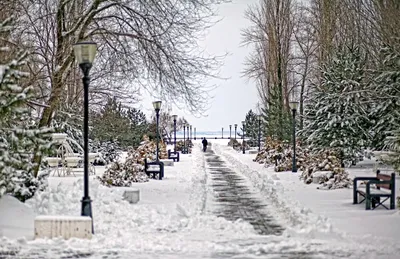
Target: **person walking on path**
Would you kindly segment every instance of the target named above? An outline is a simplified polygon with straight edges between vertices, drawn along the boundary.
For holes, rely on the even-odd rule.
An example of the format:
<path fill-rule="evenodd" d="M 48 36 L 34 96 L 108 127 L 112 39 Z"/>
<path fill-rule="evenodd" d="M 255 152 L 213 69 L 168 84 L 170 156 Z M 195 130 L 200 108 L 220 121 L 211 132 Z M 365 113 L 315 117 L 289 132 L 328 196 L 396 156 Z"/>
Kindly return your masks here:
<path fill-rule="evenodd" d="M 202 141 L 203 147 L 203 152 L 206 152 L 207 147 L 208 143 L 208 142 L 205 137 L 204 137 Z"/>

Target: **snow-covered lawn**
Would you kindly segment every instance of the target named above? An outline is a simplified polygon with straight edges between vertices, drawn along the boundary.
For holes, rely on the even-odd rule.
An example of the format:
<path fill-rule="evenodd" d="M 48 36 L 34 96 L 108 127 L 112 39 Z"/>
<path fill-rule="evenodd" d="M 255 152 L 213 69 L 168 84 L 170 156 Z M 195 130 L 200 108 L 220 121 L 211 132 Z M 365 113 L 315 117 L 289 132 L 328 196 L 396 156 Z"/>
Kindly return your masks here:
<path fill-rule="evenodd" d="M 257 234 L 248 222 L 241 220 L 231 222 L 215 216 L 213 211 L 211 179 L 205 164 L 204 155 L 197 146 L 192 155 L 182 155 L 182 160 L 173 167 L 165 167 L 165 178 L 161 181 L 153 179 L 145 183 L 137 183 L 132 187 L 140 189 L 140 203 L 130 204 L 121 199 L 124 188 L 110 188 L 102 186 L 92 176 L 90 187 L 90 195 L 93 201 L 93 210 L 95 234 L 92 240 L 83 240 L 73 239 L 33 240 L 33 220 L 35 215 L 47 214 L 54 215 L 79 215 L 83 191 L 82 174 L 69 178 L 50 177 L 50 191 L 39 194 L 25 205 L 8 196 L 0 199 L 0 235 L 4 236 L 0 242 L 0 258 L 60 258 L 68 256 L 76 258 L 85 256 L 91 258 L 280 258 L 284 255 L 288 258 L 299 258 L 303 255 L 315 258 L 396 258 L 400 251 L 400 245 L 396 241 L 400 236 L 399 211 L 374 210 L 366 212 L 363 205 L 351 205 L 352 194 L 350 189 L 327 191 L 317 190 L 315 185 L 306 185 L 298 179 L 298 175 L 290 172 L 277 173 L 252 161 L 255 155 L 243 155 L 226 146 L 226 141 L 218 141 L 210 140 L 213 144 L 212 148 L 239 174 L 246 177 L 248 186 L 254 191 L 254 195 L 269 204 L 267 208 L 285 228 L 283 236 L 262 236 Z M 97 175 L 105 171 L 104 167 L 96 167 Z"/>

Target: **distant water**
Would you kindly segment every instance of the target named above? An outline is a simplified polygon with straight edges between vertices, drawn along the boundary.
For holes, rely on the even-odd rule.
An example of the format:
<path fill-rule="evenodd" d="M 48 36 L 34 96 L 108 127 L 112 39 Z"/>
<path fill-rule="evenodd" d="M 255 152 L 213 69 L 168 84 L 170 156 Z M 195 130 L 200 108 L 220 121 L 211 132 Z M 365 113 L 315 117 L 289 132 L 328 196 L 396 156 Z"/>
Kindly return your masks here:
<path fill-rule="evenodd" d="M 192 136 L 198 138 L 204 137 L 215 138 L 215 137 L 220 138 L 222 137 L 222 132 L 220 131 L 197 131 L 195 136 L 193 130 L 192 132 Z M 184 136 L 183 131 L 177 131 L 177 137 L 181 138 L 182 137 Z M 228 138 L 230 134 L 229 135 L 229 130 L 223 132 L 223 136 L 224 138 Z M 232 137 L 234 137 L 234 132 L 232 129 Z M 185 132 L 185 136 L 187 136 L 187 132 Z"/>

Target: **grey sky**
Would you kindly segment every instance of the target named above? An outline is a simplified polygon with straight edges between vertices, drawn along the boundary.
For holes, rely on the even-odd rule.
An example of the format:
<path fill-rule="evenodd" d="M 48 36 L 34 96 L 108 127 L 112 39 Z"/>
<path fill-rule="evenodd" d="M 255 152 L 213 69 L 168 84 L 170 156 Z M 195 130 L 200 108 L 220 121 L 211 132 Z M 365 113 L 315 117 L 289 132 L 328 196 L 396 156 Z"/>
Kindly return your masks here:
<path fill-rule="evenodd" d="M 197 118 L 182 110 L 172 107 L 172 113 L 185 117 L 198 131 L 220 131 L 222 126 L 226 132 L 230 124 L 239 123 L 244 119 L 245 115 L 250 109 L 254 110 L 257 106 L 258 98 L 257 91 L 254 82 L 250 81 L 247 82 L 246 78 L 241 77 L 245 58 L 251 49 L 241 46 L 241 30 L 251 24 L 244 17 L 244 12 L 249 4 L 256 3 L 258 0 L 233 0 L 233 2 L 225 4 L 219 6 L 219 16 L 224 19 L 211 28 L 204 43 L 207 52 L 216 55 L 222 55 L 226 52 L 230 54 L 225 59 L 225 64 L 221 70 L 221 76 L 230 79 L 224 80 L 212 80 L 210 84 L 217 84 L 219 87 L 210 94 L 215 97 L 211 101 L 210 108 L 206 113 L 206 117 Z M 146 114 L 151 114 L 152 110 L 152 104 L 147 97 L 142 104 Z"/>

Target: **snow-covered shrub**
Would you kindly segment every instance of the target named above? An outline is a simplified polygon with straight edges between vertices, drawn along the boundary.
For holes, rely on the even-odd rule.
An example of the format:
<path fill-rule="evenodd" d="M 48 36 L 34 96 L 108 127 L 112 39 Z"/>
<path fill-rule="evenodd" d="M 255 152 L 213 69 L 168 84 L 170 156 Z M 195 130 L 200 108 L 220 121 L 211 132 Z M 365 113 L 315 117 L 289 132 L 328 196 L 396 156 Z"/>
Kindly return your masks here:
<path fill-rule="evenodd" d="M 92 152 L 99 153 L 100 157 L 95 160 L 94 164 L 97 165 L 105 165 L 117 161 L 121 154 L 121 149 L 119 146 L 117 141 L 110 141 L 102 142 L 94 141 L 90 146 L 91 153 Z"/>
<path fill-rule="evenodd" d="M 135 154 L 135 150 L 131 149 L 128 153 L 128 157 L 124 163 L 115 162 L 111 164 L 111 167 L 106 170 L 102 176 L 103 177 L 98 177 L 100 181 L 103 185 L 110 186 L 123 186 L 128 187 L 134 182 L 144 182 L 148 181 L 148 177 L 144 172 L 144 166 L 137 162 L 137 158 Z"/>
<path fill-rule="evenodd" d="M 28 199 L 32 198 L 37 191 L 44 191 L 48 186 L 48 178 L 50 171 L 42 172 L 36 179 L 32 174 L 25 171 L 17 172 L 14 181 L 14 190 L 10 193 L 15 197 L 24 203 Z"/>
<path fill-rule="evenodd" d="M 337 156 L 337 152 L 329 149 L 325 150 L 310 150 L 312 149 L 302 147 L 298 141 L 296 149 L 296 161 L 297 169 L 302 172 L 300 178 L 307 184 L 313 183 L 322 184 L 318 189 L 327 189 L 346 188 L 351 186 L 351 181 L 347 172 L 341 166 L 341 161 Z M 264 146 L 253 161 L 263 163 L 269 166 L 275 166 L 275 171 L 278 172 L 292 170 L 292 166 L 293 150 L 292 145 L 287 142 L 278 141 L 268 137 Z"/>
<path fill-rule="evenodd" d="M 33 196 L 34 192 L 40 188 L 40 179 L 36 179 L 34 174 L 40 165 L 33 162 L 33 158 L 48 152 L 51 145 L 51 134 L 52 130 L 48 128 L 37 128 L 32 118 L 31 112 L 27 104 L 28 100 L 33 96 L 33 87 L 24 87 L 19 85 L 28 74 L 20 70 L 26 65 L 26 61 L 28 54 L 25 52 L 20 52 L 12 59 L 0 64 L 0 196 L 7 192 L 23 201 Z M 11 19 L 8 19 L 4 21 L 0 21 L 0 33 L 9 33 L 12 29 Z M 6 48 L 0 48 L 0 53 L 9 50 Z"/>

